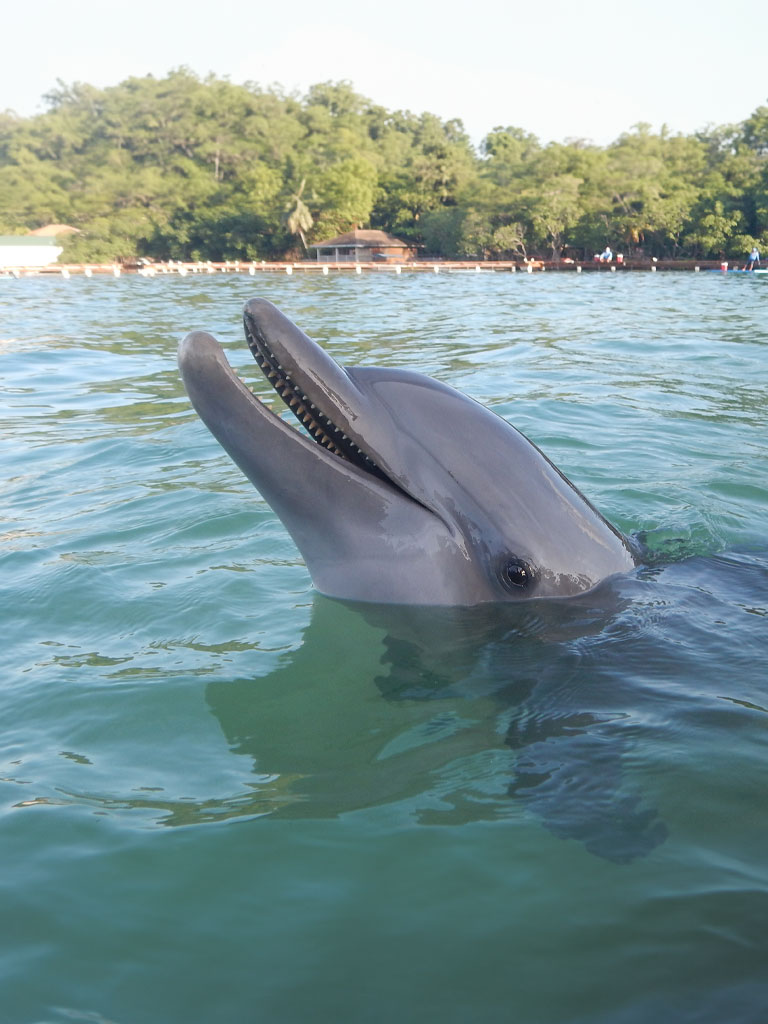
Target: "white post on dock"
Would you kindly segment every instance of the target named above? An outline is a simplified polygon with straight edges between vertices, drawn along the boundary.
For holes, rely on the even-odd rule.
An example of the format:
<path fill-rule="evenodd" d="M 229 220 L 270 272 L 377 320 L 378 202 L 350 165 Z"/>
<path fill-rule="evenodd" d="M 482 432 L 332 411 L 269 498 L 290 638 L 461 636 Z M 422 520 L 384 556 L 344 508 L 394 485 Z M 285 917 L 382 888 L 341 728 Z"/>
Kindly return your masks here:
<path fill-rule="evenodd" d="M 323 265 L 322 270 L 322 272 L 324 276 L 328 276 L 329 270 L 327 265 Z"/>
<path fill-rule="evenodd" d="M 397 275 L 401 274 L 401 269 L 402 269 L 400 265 L 396 265 L 395 270 L 395 271 Z"/>
<path fill-rule="evenodd" d="M 527 267 L 527 272 L 528 274 L 532 274 L 533 272 L 533 268 L 532 264 L 528 264 Z"/>
<path fill-rule="evenodd" d="M 285 268 L 285 272 L 288 276 L 293 274 L 293 267 L 291 266 L 286 266 Z"/>
<path fill-rule="evenodd" d="M 92 277 L 92 271 L 91 267 L 87 266 L 84 269 L 84 275 L 89 278 Z"/>
<path fill-rule="evenodd" d="M 112 273 L 115 278 L 119 277 L 121 273 L 121 269 L 119 265 L 115 264 L 112 268 Z"/>
<path fill-rule="evenodd" d="M 361 266 L 357 265 L 355 268 L 355 270 L 357 275 L 361 275 L 362 274 L 362 270 Z"/>
<path fill-rule="evenodd" d="M 71 278 L 70 277 L 70 272 L 68 268 L 66 267 L 62 267 L 61 270 L 61 274 L 62 278 L 67 279 Z"/>
<path fill-rule="evenodd" d="M 651 268 L 652 273 L 657 271 L 657 267 L 655 265 L 651 266 Z"/>
<path fill-rule="evenodd" d="M 616 268 L 615 266 L 611 266 L 611 272 L 616 272 Z"/>
<path fill-rule="evenodd" d="M 698 265 L 694 267 L 694 271 L 698 273 L 699 271 L 700 273 L 700 268 Z"/>
<path fill-rule="evenodd" d="M 475 268 L 475 272 L 478 272 L 478 274 L 481 270 L 480 266 L 476 264 Z"/>
<path fill-rule="evenodd" d="M 251 276 L 255 276 L 255 268 L 253 264 L 249 267 L 249 275 Z"/>
<path fill-rule="evenodd" d="M 434 273 L 437 274 L 439 273 L 439 267 L 438 265 L 434 265 L 433 268 Z"/>
<path fill-rule="evenodd" d="M 576 268 L 576 272 L 578 273 L 582 273 L 582 266 L 580 265 L 579 264 Z"/>

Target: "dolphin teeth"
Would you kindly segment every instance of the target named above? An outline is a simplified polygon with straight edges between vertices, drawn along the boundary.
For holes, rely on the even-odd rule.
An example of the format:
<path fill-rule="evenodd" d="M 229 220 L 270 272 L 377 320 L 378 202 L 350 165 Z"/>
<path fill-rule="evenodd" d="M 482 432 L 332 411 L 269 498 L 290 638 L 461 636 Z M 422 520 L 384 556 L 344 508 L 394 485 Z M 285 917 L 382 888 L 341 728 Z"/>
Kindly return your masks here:
<path fill-rule="evenodd" d="M 381 476 L 375 462 L 327 415 L 312 402 L 300 386 L 292 379 L 291 375 L 276 359 L 273 353 L 267 351 L 258 343 L 251 344 L 250 334 L 248 340 L 257 362 L 265 377 L 282 400 L 310 436 L 327 451 L 335 456 Z M 258 400 L 269 409 L 267 404 L 257 395 Z"/>

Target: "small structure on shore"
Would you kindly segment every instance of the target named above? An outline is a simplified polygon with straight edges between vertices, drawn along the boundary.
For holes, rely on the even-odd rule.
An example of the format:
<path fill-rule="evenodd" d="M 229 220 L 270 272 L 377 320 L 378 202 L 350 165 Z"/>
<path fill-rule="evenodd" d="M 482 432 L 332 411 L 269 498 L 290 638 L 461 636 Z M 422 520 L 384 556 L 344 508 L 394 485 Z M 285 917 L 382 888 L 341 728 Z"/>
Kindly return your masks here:
<path fill-rule="evenodd" d="M 0 236 L 0 267 L 43 267 L 55 263 L 63 250 L 54 237 L 45 237 L 25 235 L 11 235 L 9 236 Z"/>
<path fill-rule="evenodd" d="M 381 230 L 365 229 L 356 229 L 308 247 L 315 249 L 318 262 L 365 262 L 393 260 L 405 260 L 414 255 L 414 250 L 401 240 Z"/>
<path fill-rule="evenodd" d="M 33 230 L 24 235 L 0 235 L 0 267 L 46 267 L 56 262 L 64 249 L 58 242 L 60 236 L 78 232 L 77 228 L 60 224 L 51 224 Z"/>

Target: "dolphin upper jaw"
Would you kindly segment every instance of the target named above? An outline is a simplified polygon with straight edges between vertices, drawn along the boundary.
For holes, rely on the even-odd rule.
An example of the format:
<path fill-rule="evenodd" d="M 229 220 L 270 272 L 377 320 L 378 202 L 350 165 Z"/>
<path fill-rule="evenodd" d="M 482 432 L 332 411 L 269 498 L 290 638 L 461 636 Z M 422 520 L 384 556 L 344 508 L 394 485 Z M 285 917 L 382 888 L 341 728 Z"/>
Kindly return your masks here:
<path fill-rule="evenodd" d="M 468 605 L 530 597 L 573 596 L 588 591 L 608 576 L 634 568 L 635 560 L 627 542 L 530 441 L 494 413 L 446 385 L 410 371 L 358 367 L 342 368 L 268 301 L 259 299 L 248 302 L 243 313 L 246 338 L 259 367 L 310 436 L 305 436 L 265 406 L 234 374 L 219 343 L 205 332 L 192 332 L 179 346 L 179 366 L 192 403 L 212 433 L 280 517 L 301 551 L 316 587 L 330 596 L 380 602 Z M 524 566 L 525 588 L 510 584 L 508 566 Z"/>
<path fill-rule="evenodd" d="M 257 363 L 266 377 L 299 419 L 321 444 L 370 472 L 375 468 L 360 450 L 362 440 L 357 423 L 366 410 L 365 397 L 357 388 L 347 372 L 269 302 L 256 298 L 246 304 L 243 317 L 246 339 Z"/>

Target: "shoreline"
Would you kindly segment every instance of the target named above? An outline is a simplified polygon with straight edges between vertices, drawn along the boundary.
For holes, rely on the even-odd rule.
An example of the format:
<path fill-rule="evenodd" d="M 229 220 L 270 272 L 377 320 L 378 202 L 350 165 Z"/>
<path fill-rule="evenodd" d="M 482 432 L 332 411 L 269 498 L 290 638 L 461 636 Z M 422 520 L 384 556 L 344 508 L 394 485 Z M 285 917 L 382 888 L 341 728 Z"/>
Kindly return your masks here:
<path fill-rule="evenodd" d="M 151 277 L 172 275 L 181 276 L 224 273 L 256 276 L 263 273 L 312 274 L 327 276 L 333 273 L 359 274 L 367 273 L 394 274 L 471 272 L 482 273 L 568 273 L 587 273 L 666 272 L 672 271 L 695 272 L 706 271 L 750 273 L 741 269 L 742 262 L 711 260 L 651 260 L 644 258 L 607 263 L 596 261 L 558 261 L 424 260 L 379 262 L 273 261 L 246 261 L 202 262 L 160 261 L 145 263 L 54 264 L 42 267 L 26 266 L 0 267 L 0 277 L 10 278 L 46 276 L 66 279 L 73 275 L 119 277 L 125 274 Z"/>

